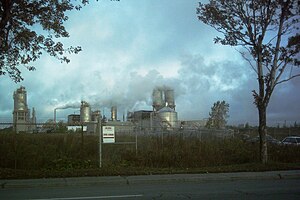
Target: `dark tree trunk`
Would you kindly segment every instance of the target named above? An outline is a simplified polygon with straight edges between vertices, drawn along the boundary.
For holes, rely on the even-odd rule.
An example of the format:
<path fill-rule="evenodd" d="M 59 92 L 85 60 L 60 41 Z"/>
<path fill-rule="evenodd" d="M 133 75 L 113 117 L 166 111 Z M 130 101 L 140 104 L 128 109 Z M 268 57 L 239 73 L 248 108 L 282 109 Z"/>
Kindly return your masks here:
<path fill-rule="evenodd" d="M 266 107 L 264 106 L 260 106 L 259 108 L 258 106 L 259 118 L 259 126 L 258 130 L 260 138 L 260 161 L 265 164 L 266 164 L 268 160 L 267 145 L 266 137 L 267 133 L 266 120 Z"/>

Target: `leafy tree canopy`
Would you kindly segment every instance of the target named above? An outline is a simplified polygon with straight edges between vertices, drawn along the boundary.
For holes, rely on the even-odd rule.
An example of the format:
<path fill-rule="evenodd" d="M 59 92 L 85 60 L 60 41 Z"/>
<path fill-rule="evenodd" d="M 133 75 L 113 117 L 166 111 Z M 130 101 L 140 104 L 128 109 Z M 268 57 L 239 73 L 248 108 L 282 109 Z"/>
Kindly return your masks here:
<path fill-rule="evenodd" d="M 299 56 L 300 44 L 300 38 L 299 29 L 300 25 L 299 4 L 298 0 L 212 0 L 207 4 L 200 3 L 197 9 L 198 19 L 214 28 L 223 35 L 223 38 L 219 36 L 214 38 L 214 42 L 225 45 L 236 46 L 242 46 L 247 50 L 239 53 L 249 62 L 253 69 L 257 73 L 260 84 L 260 92 L 253 91 L 255 102 L 257 106 L 266 106 L 269 102 L 270 97 L 276 85 L 287 81 L 300 75 L 299 73 L 294 74 L 292 68 L 300 64 Z M 290 70 L 287 76 L 283 75 L 288 67 Z M 252 61 L 256 61 L 254 65 Z"/>
<path fill-rule="evenodd" d="M 59 40 L 59 38 L 70 37 L 63 23 L 69 19 L 65 12 L 75 9 L 79 10 L 90 1 L 86 0 L 80 0 L 76 1 L 68 0 L 1 0 L 0 3 L 0 76 L 7 74 L 13 81 L 18 82 L 22 81 L 24 79 L 21 75 L 20 66 L 23 66 L 31 71 L 36 69 L 31 63 L 39 59 L 44 52 L 58 59 L 62 62 L 68 63 L 70 61 L 65 54 L 68 53 L 74 53 L 76 54 L 81 51 L 81 47 L 77 46 L 66 47 Z"/>
<path fill-rule="evenodd" d="M 211 107 L 211 111 L 209 114 L 209 118 L 207 122 L 206 127 L 211 128 L 224 128 L 227 122 L 227 118 L 230 116 L 228 115 L 229 109 L 229 104 L 224 101 L 218 101 L 214 103 L 215 104 Z"/>
<path fill-rule="evenodd" d="M 260 158 L 263 163 L 267 163 L 267 145 L 266 141 L 267 127 L 266 125 L 267 119 L 266 111 L 271 97 L 274 90 L 277 85 L 285 82 L 300 76 L 300 71 L 295 67 L 299 66 L 300 37 L 299 30 L 300 24 L 300 19 L 299 10 L 300 12 L 299 0 L 211 0 L 206 4 L 199 3 L 197 10 L 198 19 L 204 23 L 216 29 L 222 35 L 215 37 L 214 41 L 223 45 L 238 46 L 242 46 L 247 51 L 240 51 L 241 55 L 247 60 L 257 75 L 258 85 L 258 90 L 253 90 L 254 102 L 258 109 L 259 121 L 259 125 L 258 129 L 260 137 Z"/>

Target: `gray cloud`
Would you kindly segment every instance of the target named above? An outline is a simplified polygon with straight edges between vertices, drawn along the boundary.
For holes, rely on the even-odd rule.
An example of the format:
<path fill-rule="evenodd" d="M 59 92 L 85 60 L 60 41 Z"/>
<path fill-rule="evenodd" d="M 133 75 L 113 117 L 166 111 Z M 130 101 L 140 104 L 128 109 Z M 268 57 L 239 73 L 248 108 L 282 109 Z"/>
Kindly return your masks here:
<path fill-rule="evenodd" d="M 180 119 L 199 119 L 207 117 L 213 103 L 218 100 L 226 100 L 230 105 L 230 122 L 235 124 L 248 122 L 253 124 L 257 124 L 257 113 L 252 96 L 251 91 L 257 88 L 256 77 L 248 63 L 244 62 L 238 52 L 232 48 L 213 44 L 213 37 L 217 34 L 214 30 L 198 21 L 195 13 L 198 0 L 188 2 L 184 0 L 174 1 L 121 1 L 117 3 L 105 2 L 93 2 L 81 11 L 70 13 L 70 19 L 66 25 L 72 37 L 63 41 L 67 45 L 81 45 L 84 51 L 77 55 L 70 55 L 71 63 L 66 65 L 46 56 L 36 62 L 37 71 L 31 72 L 23 71 L 25 80 L 20 84 L 15 84 L 6 77 L 0 77 L 0 120 L 11 120 L 13 105 L 12 93 L 21 85 L 25 86 L 28 94 L 28 106 L 36 108 L 37 116 L 41 122 L 53 117 L 54 108 L 80 104 L 81 99 L 89 102 L 94 109 L 101 109 L 107 116 L 110 105 L 117 104 L 121 113 L 128 110 L 151 109 L 151 96 L 152 90 L 155 86 L 166 85 L 175 89 L 176 101 L 176 108 Z M 285 120 L 294 121 L 300 121 L 299 110 L 299 91 L 300 79 L 296 79 L 278 87 L 275 91 L 268 110 L 270 123 L 277 123 Z M 69 109 L 57 111 L 58 119 L 62 119 L 72 113 L 78 113 L 79 109 Z"/>

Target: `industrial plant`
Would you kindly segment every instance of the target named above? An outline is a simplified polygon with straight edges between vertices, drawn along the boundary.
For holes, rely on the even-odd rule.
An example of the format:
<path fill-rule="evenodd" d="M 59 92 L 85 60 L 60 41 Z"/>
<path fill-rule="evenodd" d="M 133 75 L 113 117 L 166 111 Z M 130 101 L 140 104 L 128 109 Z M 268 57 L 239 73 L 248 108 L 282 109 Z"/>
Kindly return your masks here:
<path fill-rule="evenodd" d="M 97 124 L 99 120 L 104 124 L 108 126 L 114 126 L 117 132 L 129 132 L 135 130 L 142 130 L 148 132 L 148 133 L 157 131 L 158 130 L 174 130 L 179 128 L 179 124 L 177 114 L 175 107 L 174 90 L 170 88 L 166 87 L 157 87 L 153 89 L 152 97 L 153 105 L 152 103 L 153 110 L 140 110 L 127 113 L 126 121 L 124 115 L 122 121 L 118 119 L 118 113 L 116 105 L 111 106 L 110 114 L 110 118 L 107 119 L 106 117 L 101 115 L 101 111 L 97 110 L 93 111 L 90 104 L 86 101 L 81 101 L 80 110 L 80 114 L 72 114 L 68 115 L 68 120 L 67 124 L 68 130 L 73 130 L 80 129 L 81 126 L 84 126 L 84 131 L 88 134 L 96 134 Z M 69 108 L 69 106 L 59 108 L 54 108 L 54 121 L 56 124 L 56 109 L 62 109 Z"/>
<path fill-rule="evenodd" d="M 22 86 L 14 92 L 13 97 L 14 101 L 13 118 L 13 130 L 18 133 L 21 132 L 31 132 L 35 130 L 36 128 L 36 115 L 35 110 L 36 109 L 32 108 L 32 116 L 30 116 L 30 109 L 28 108 L 27 101 L 27 93 L 25 89 L 26 88 Z"/>
<path fill-rule="evenodd" d="M 177 113 L 175 109 L 174 90 L 170 88 L 164 87 L 156 87 L 153 91 L 152 95 L 152 99 L 153 105 L 152 103 L 153 110 L 143 110 L 132 112 L 128 112 L 127 119 L 141 129 L 150 131 L 154 131 L 160 129 L 168 129 L 166 130 L 178 129 L 179 126 Z"/>
<path fill-rule="evenodd" d="M 123 120 L 118 120 L 118 114 L 117 105 L 112 105 L 110 111 L 110 118 L 104 117 L 99 109 L 93 110 L 89 102 L 85 101 L 81 101 L 81 104 L 71 105 L 54 108 L 53 126 L 54 132 L 57 126 L 56 112 L 60 109 L 75 108 L 80 110 L 80 114 L 68 114 L 67 119 L 66 126 L 69 131 L 83 130 L 87 134 L 97 134 L 97 125 L 99 121 L 103 125 L 115 127 L 116 132 L 123 132 L 123 133 L 135 131 L 140 131 L 151 134 L 160 131 L 173 131 L 187 129 L 194 127 L 198 128 L 205 126 L 206 120 L 182 121 L 178 121 L 178 114 L 175 109 L 176 108 L 174 91 L 171 87 L 162 86 L 160 87 L 154 87 L 152 94 L 152 110 L 142 110 L 130 111 L 123 115 Z M 13 127 L 16 132 L 36 132 L 37 129 L 36 116 L 34 108 L 32 110 L 32 114 L 30 117 L 30 111 L 27 104 L 27 93 L 24 86 L 22 86 L 15 91 L 13 96 L 14 100 L 13 123 Z"/>

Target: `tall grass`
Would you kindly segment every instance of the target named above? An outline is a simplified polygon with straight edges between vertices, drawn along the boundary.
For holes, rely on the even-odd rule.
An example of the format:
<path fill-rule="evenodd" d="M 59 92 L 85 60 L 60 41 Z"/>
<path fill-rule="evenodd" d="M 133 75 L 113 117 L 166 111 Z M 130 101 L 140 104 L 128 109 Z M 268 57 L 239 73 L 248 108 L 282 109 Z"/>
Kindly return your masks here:
<path fill-rule="evenodd" d="M 103 156 L 103 168 L 121 167 L 158 168 L 191 168 L 240 164 L 258 162 L 259 154 L 259 149 L 258 144 L 249 144 L 237 138 L 223 139 L 202 140 L 196 137 L 183 137 L 179 135 L 168 134 L 164 136 L 162 140 L 162 135 L 138 135 L 138 146 L 137 153 L 135 148 L 135 144 L 103 144 L 102 152 Z M 80 134 L 8 134 L 4 133 L 0 135 L 0 168 L 5 168 L 31 170 L 55 170 L 78 169 L 94 169 L 98 167 L 99 159 L 99 138 L 96 136 L 90 136 L 86 135 L 82 138 Z M 300 147 L 295 147 L 279 146 L 269 145 L 269 160 L 276 162 L 300 162 Z M 135 135 L 122 135 L 117 137 L 117 141 L 135 141 Z"/>

